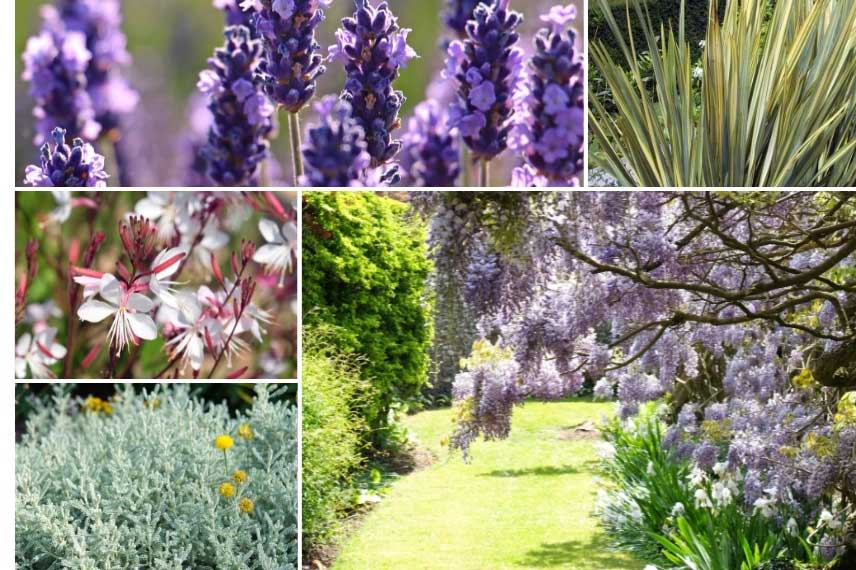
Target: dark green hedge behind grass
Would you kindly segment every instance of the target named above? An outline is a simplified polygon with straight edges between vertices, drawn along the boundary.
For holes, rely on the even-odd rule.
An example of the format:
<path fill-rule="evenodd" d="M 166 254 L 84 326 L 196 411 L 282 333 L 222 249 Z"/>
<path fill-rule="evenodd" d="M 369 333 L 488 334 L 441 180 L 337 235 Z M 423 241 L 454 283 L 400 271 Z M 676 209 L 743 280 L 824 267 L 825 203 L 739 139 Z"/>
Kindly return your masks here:
<path fill-rule="evenodd" d="M 686 37 L 691 46 L 693 59 L 698 58 L 700 51 L 699 43 L 705 37 L 710 0 L 686 0 Z M 600 10 L 598 0 L 589 0 L 589 32 L 591 42 L 598 41 L 603 43 L 617 63 L 624 64 L 624 57 L 617 40 Z M 648 0 L 647 7 L 653 25 L 658 31 L 662 22 L 667 31 L 670 23 L 677 33 L 679 22 L 681 0 Z M 629 42 L 626 7 L 624 3 L 616 1 L 612 11 L 614 17 L 622 31 L 624 39 Z M 631 31 L 638 50 L 644 45 L 644 32 L 635 10 L 631 3 L 630 8 Z M 719 0 L 720 18 L 724 12 L 725 0 Z"/>

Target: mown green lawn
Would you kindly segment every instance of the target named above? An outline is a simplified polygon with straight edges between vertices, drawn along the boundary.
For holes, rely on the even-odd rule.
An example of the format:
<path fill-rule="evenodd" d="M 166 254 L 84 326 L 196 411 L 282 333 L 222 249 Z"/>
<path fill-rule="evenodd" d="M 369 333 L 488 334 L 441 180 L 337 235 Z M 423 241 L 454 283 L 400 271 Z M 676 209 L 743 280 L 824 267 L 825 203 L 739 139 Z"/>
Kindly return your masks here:
<path fill-rule="evenodd" d="M 638 570 L 645 566 L 609 550 L 592 514 L 596 491 L 594 469 L 597 458 L 593 439 L 567 439 L 565 429 L 588 420 L 597 421 L 612 410 L 612 404 L 577 402 L 529 403 L 515 411 L 511 438 L 505 441 L 475 444 L 472 463 L 465 465 L 458 454 L 451 457 L 439 442 L 452 429 L 450 410 L 429 411 L 408 418 L 408 426 L 439 459 L 430 467 L 400 479 L 377 508 L 368 514 L 361 528 L 345 544 L 333 570 L 508 570 L 525 568 L 567 570 Z"/>

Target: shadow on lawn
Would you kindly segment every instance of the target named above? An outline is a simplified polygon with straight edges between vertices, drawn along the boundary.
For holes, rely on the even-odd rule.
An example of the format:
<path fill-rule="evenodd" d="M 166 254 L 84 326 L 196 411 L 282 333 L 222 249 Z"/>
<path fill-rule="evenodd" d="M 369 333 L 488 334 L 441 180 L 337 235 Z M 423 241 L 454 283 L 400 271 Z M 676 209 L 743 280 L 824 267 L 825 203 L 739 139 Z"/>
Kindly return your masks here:
<path fill-rule="evenodd" d="M 545 568 L 564 565 L 570 562 L 584 563 L 584 567 L 592 570 L 601 569 L 607 570 L 636 569 L 639 565 L 610 550 L 610 545 L 603 535 L 598 535 L 587 541 L 570 541 L 559 543 L 544 543 L 538 548 L 527 552 L 525 559 L 516 564 L 525 568 Z"/>
<path fill-rule="evenodd" d="M 562 466 L 546 466 L 523 469 L 496 470 L 480 474 L 479 476 L 486 477 L 495 477 L 506 478 L 532 476 L 558 476 L 570 474 L 577 474 L 581 472 L 578 466 L 568 465 Z"/>

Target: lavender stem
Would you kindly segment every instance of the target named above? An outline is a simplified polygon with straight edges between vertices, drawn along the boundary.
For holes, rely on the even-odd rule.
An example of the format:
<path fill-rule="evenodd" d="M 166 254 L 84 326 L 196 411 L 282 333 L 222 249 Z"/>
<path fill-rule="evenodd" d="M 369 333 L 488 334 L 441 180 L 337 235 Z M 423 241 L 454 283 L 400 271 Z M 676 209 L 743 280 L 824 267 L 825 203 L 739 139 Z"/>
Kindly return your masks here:
<path fill-rule="evenodd" d="M 489 187 L 489 160 L 484 159 L 479 162 L 479 187 Z"/>
<path fill-rule="evenodd" d="M 291 144 L 294 185 L 297 188 L 300 184 L 300 179 L 303 174 L 303 169 L 302 150 L 300 132 L 300 123 L 298 114 L 289 112 L 288 115 L 288 124 Z"/>

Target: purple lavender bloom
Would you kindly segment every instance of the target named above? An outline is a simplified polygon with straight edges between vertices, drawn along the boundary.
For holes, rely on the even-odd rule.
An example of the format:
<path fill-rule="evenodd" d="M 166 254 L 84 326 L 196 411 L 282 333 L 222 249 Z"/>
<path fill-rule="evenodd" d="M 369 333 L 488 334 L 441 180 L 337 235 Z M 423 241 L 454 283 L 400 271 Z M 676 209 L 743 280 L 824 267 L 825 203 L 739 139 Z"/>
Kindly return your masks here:
<path fill-rule="evenodd" d="M 35 102 L 34 115 L 37 119 L 37 130 L 36 143 L 40 144 L 49 139 L 52 130 L 58 126 L 76 138 L 81 137 L 87 140 L 94 140 L 100 132 L 100 125 L 95 120 L 95 113 L 90 96 L 86 90 L 86 70 L 92 57 L 86 46 L 86 37 L 79 33 L 58 34 L 44 29 L 40 34 L 29 39 L 23 56 L 24 64 L 23 79 L 31 83 L 29 93 Z"/>
<path fill-rule="evenodd" d="M 460 155 L 456 134 L 450 130 L 447 124 L 447 115 L 436 101 L 428 100 L 416 106 L 414 113 L 408 124 L 408 132 L 404 135 L 401 161 L 408 185 L 422 187 L 450 187 L 455 185 L 460 172 Z"/>
<path fill-rule="evenodd" d="M 315 37 L 316 28 L 324 18 L 324 11 L 333 0 L 244 0 L 240 6 L 245 10 L 254 8 L 256 13 L 253 19 L 255 30 L 262 39 L 265 52 L 259 71 L 263 79 L 264 90 L 273 101 L 292 113 L 296 113 L 314 96 L 317 78 L 325 72 L 320 47 Z"/>
<path fill-rule="evenodd" d="M 257 184 L 257 166 L 268 157 L 269 144 L 268 139 L 273 130 L 274 107 L 261 90 L 260 81 L 255 74 L 262 51 L 261 41 L 251 39 L 249 29 L 242 26 L 228 27 L 225 32 L 226 42 L 224 47 L 215 50 L 215 55 L 208 60 L 210 69 L 202 71 L 197 85 L 201 92 L 209 96 L 209 109 L 213 115 L 213 122 L 209 130 L 207 144 L 202 152 L 208 164 L 208 175 L 213 182 L 222 186 L 244 186 Z"/>
<path fill-rule="evenodd" d="M 79 138 L 75 138 L 71 147 L 65 144 L 66 131 L 61 128 L 56 128 L 51 132 L 54 143 L 53 149 L 47 141 L 41 148 L 41 165 L 31 165 L 26 168 L 24 182 L 27 186 L 42 187 L 104 187 L 109 176 L 104 170 L 104 157 L 96 153 L 91 144 L 85 142 Z"/>
<path fill-rule="evenodd" d="M 392 83 L 398 77 L 400 68 L 405 67 L 410 59 L 418 56 L 406 42 L 410 29 L 401 29 L 385 1 L 374 7 L 366 0 L 355 0 L 357 9 L 353 16 L 342 19 L 342 28 L 337 31 L 337 44 L 330 47 L 329 59 L 338 59 L 344 63 L 347 76 L 345 87 L 340 97 L 351 104 L 353 116 L 364 129 L 368 152 L 372 158 L 372 167 L 379 167 L 392 161 L 401 148 L 401 141 L 392 139 L 392 132 L 400 126 L 399 110 L 406 99 L 402 93 L 393 89 Z"/>
<path fill-rule="evenodd" d="M 226 26 L 236 26 L 241 25 L 250 29 L 253 38 L 257 38 L 258 34 L 255 28 L 254 22 L 254 18 L 256 11 L 253 6 L 244 6 L 240 0 L 213 0 L 213 6 L 218 9 L 224 12 L 226 24 Z"/>
<path fill-rule="evenodd" d="M 552 24 L 552 29 L 542 29 L 535 37 L 535 53 L 530 63 L 528 81 L 522 82 L 516 97 L 516 122 L 509 145 L 523 154 L 529 171 L 545 181 L 530 185 L 578 185 L 578 174 L 583 167 L 584 93 L 583 68 L 581 59 L 575 51 L 575 31 L 564 27 L 577 16 L 575 8 L 557 6 L 541 19 Z M 518 173 L 517 180 L 526 180 Z"/>
<path fill-rule="evenodd" d="M 462 39 L 467 36 L 466 27 L 468 21 L 473 19 L 473 13 L 477 6 L 482 0 L 446 0 L 446 8 L 443 14 L 443 22 Z"/>
<path fill-rule="evenodd" d="M 453 108 L 451 125 L 459 127 L 465 142 L 477 159 L 489 161 L 506 149 L 513 106 L 513 96 L 519 80 L 523 58 L 522 50 L 514 45 L 519 41 L 519 35 L 515 30 L 523 21 L 522 15 L 508 9 L 509 0 L 494 0 L 493 4 L 481 3 L 476 7 L 472 19 L 466 24 L 467 40 L 453 42 L 448 46 L 447 76 L 454 76 L 458 84 L 458 100 Z"/>
<path fill-rule="evenodd" d="M 113 131 L 119 127 L 120 116 L 132 112 L 138 103 L 139 97 L 120 73 L 121 67 L 129 64 L 132 59 L 126 48 L 127 40 L 121 28 L 122 22 L 121 6 L 119 0 L 57 0 L 54 6 L 47 6 L 42 10 L 46 27 L 59 34 L 78 33 L 84 35 L 86 48 L 91 55 L 86 68 L 86 87 L 95 110 L 96 120 L 101 126 L 101 134 L 105 134 L 116 140 L 121 136 Z"/>
<path fill-rule="evenodd" d="M 352 116 L 350 103 L 333 96 L 327 96 L 314 105 L 321 123 L 308 129 L 308 139 L 302 150 L 304 161 L 304 174 L 300 181 L 301 186 L 314 187 L 343 187 L 360 186 L 363 171 L 369 167 L 371 159 L 367 151 L 362 128 Z"/>

